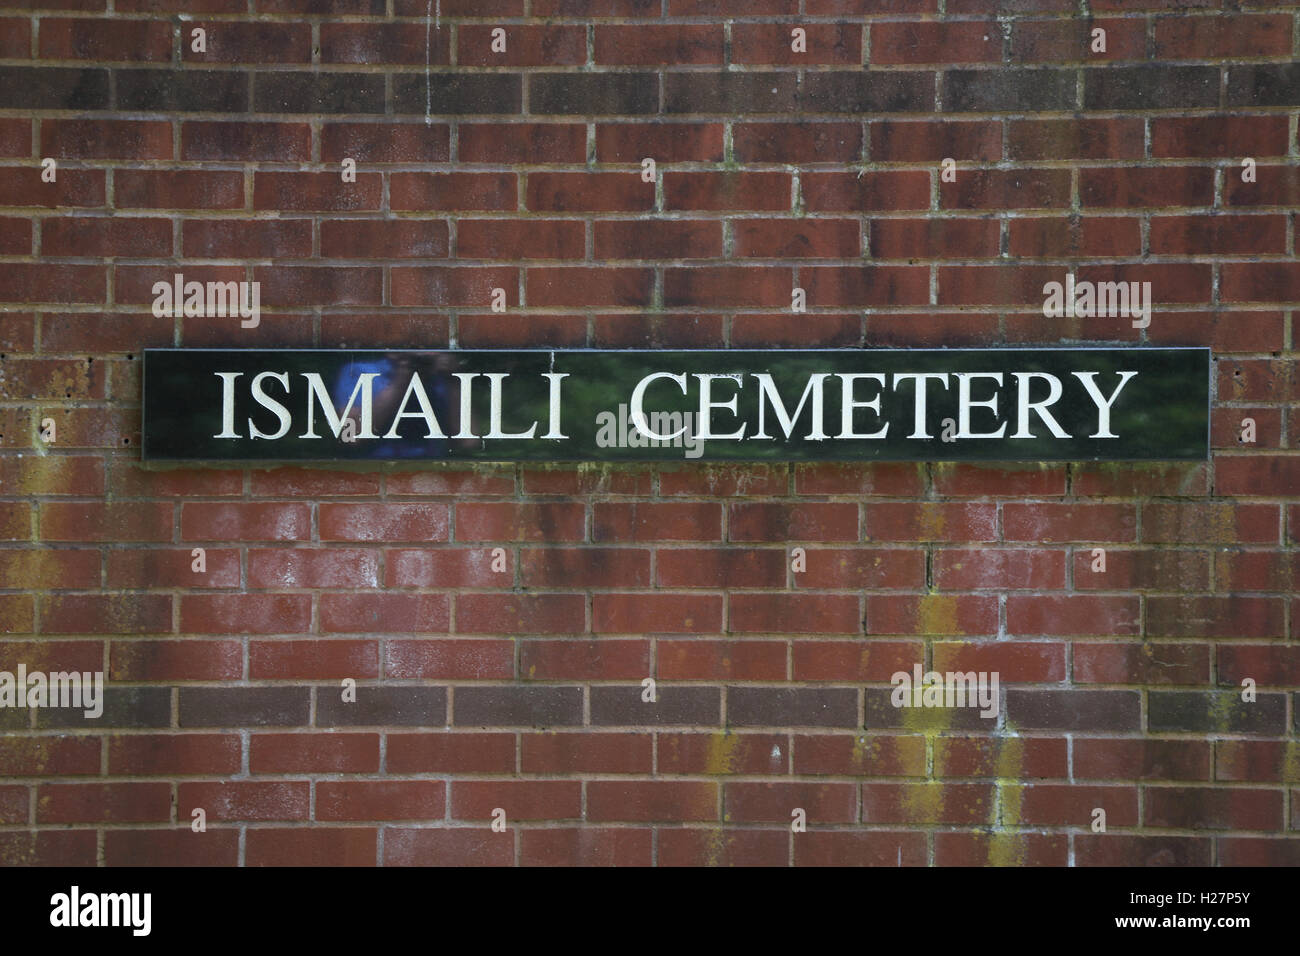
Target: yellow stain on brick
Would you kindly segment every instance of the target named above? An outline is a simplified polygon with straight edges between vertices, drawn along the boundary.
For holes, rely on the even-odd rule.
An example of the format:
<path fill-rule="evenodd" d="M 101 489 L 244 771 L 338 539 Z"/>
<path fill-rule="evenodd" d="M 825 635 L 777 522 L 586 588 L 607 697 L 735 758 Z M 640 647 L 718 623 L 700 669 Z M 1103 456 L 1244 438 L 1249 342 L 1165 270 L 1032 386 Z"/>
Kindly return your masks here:
<path fill-rule="evenodd" d="M 106 594 L 108 600 L 106 605 L 105 620 L 110 629 L 107 633 L 116 634 L 128 634 L 136 632 L 139 622 L 139 615 L 140 607 L 131 603 L 125 593 L 118 592 Z"/>
<path fill-rule="evenodd" d="M 1300 741 L 1289 740 L 1284 743 L 1283 759 L 1281 771 L 1282 782 L 1286 784 L 1300 784 Z"/>
<path fill-rule="evenodd" d="M 0 634 L 29 633 L 32 629 L 31 604 L 16 600 L 12 602 L 5 601 L 0 603 Z"/>
<path fill-rule="evenodd" d="M 944 708 L 909 706 L 901 708 L 903 728 L 909 732 L 922 734 L 931 739 L 926 741 L 928 748 L 933 742 L 933 738 L 952 729 L 952 723 L 956 708 Z"/>
<path fill-rule="evenodd" d="M 920 631 L 926 635 L 951 635 L 959 633 L 957 618 L 957 603 L 955 595 L 927 595 L 919 598 L 918 613 L 918 624 Z"/>
<path fill-rule="evenodd" d="M 705 771 L 707 775 L 722 775 L 734 773 L 737 756 L 738 736 L 731 733 L 709 734 Z M 720 826 L 709 828 L 705 850 L 706 866 L 718 866 L 724 847 L 725 833 Z M 724 811 L 723 822 L 727 821 Z"/>
<path fill-rule="evenodd" d="M 1226 733 L 1231 732 L 1232 716 L 1239 698 L 1236 691 L 1226 691 L 1212 694 L 1208 716 L 1213 732 Z"/>
<path fill-rule="evenodd" d="M 733 774 L 737 756 L 736 751 L 739 740 L 738 735 L 727 733 L 709 735 L 705 773 L 709 775 Z"/>
<path fill-rule="evenodd" d="M 922 783 L 903 784 L 901 800 L 906 822 L 914 824 L 936 823 L 943 818 L 946 804 L 946 790 L 942 781 L 928 780 Z"/>
<path fill-rule="evenodd" d="M 932 540 L 943 537 L 946 527 L 946 519 L 942 507 L 933 503 L 922 503 L 920 510 L 919 522 L 920 538 Z"/>
<path fill-rule="evenodd" d="M 6 494 L 32 495 L 49 494 L 49 489 L 57 485 L 60 473 L 66 471 L 68 464 L 66 458 L 46 456 L 46 443 L 37 441 L 33 443 L 36 454 L 25 454 L 22 459 L 22 467 L 17 469 L 16 479 L 13 489 Z"/>
<path fill-rule="evenodd" d="M 994 791 L 994 822 L 996 830 L 1020 825 L 1024 788 L 1022 784 L 1024 765 L 1024 739 L 1017 737 L 1001 737 L 993 740 L 997 749 Z M 1024 847 L 1016 833 L 995 833 L 990 838 L 988 850 L 989 864 L 995 866 L 1025 866 Z"/>
<path fill-rule="evenodd" d="M 880 741 L 878 737 L 869 737 L 858 735 L 853 738 L 852 753 L 853 766 L 864 774 L 868 767 L 879 759 L 880 751 Z"/>
<path fill-rule="evenodd" d="M 1238 526 L 1235 509 L 1231 506 L 1211 506 L 1202 513 L 1208 514 L 1208 540 L 1216 542 L 1230 543 L 1238 540 Z"/>
<path fill-rule="evenodd" d="M 91 381 L 88 364 L 79 362 L 69 365 L 54 366 L 48 375 L 45 386 L 45 392 L 52 395 L 71 393 L 72 398 L 86 397 L 90 394 Z"/>

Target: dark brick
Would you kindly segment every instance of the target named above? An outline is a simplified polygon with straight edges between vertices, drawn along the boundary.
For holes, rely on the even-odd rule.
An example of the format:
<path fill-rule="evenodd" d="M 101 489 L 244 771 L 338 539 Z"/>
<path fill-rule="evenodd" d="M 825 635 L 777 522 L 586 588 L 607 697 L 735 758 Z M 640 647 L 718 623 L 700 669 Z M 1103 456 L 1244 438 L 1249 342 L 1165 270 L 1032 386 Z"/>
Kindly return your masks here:
<path fill-rule="evenodd" d="M 171 689 L 164 687 L 104 687 L 104 708 L 101 716 L 94 719 L 86 718 L 82 710 L 71 708 L 43 709 L 37 711 L 37 727 L 42 728 L 80 727 L 93 730 L 104 728 L 161 728 L 170 726 L 171 704 Z"/>
<path fill-rule="evenodd" d="M 1151 731 L 1181 731 L 1211 733 L 1248 733 L 1282 735 L 1285 731 L 1285 717 L 1286 703 L 1284 694 L 1260 694 L 1254 703 L 1242 702 L 1239 690 L 1222 692 L 1150 691 L 1148 703 L 1148 723 Z"/>
<path fill-rule="evenodd" d="M 248 84 L 246 75 L 238 71 L 183 70 L 118 70 L 114 76 L 116 108 L 122 110 L 181 112 L 218 112 L 241 113 L 248 110 Z"/>
<path fill-rule="evenodd" d="M 343 702 L 340 690 L 332 686 L 321 687 L 317 695 L 316 725 L 320 727 L 337 726 L 376 726 L 387 725 L 441 727 L 446 726 L 447 688 L 432 686 L 391 686 L 359 685 L 354 703 Z"/>
<path fill-rule="evenodd" d="M 1086 691 L 1082 690 L 1050 691 L 1007 690 L 1006 695 L 1006 725 L 1020 729 L 1047 729 L 1077 731 L 1104 730 L 1140 730 L 1140 694 L 1135 691 Z"/>
<path fill-rule="evenodd" d="M 894 707 L 892 700 L 893 687 L 887 688 L 866 688 L 864 694 L 864 726 L 871 730 L 948 731 L 970 730 L 975 731 L 992 729 L 995 721 L 991 718 L 980 718 L 979 709 L 974 707 L 934 708 Z"/>
<path fill-rule="evenodd" d="M 400 114 L 426 114 L 426 105 L 431 116 L 474 114 L 518 114 L 522 107 L 522 80 L 519 74 L 495 73 L 432 73 L 426 76 L 422 74 L 397 74 L 393 76 L 393 112 Z"/>
<path fill-rule="evenodd" d="M 768 687 L 729 687 L 727 697 L 727 726 L 807 727 L 857 727 L 857 690 L 852 688 L 790 688 Z"/>
<path fill-rule="evenodd" d="M 1196 66 L 1143 65 L 1139 66 L 1094 68 L 1085 71 L 1084 109 L 1173 109 L 1217 106 L 1219 101 L 1219 71 L 1218 67 Z"/>
<path fill-rule="evenodd" d="M 377 74 L 323 74 L 299 71 L 285 72 L 255 72 L 253 112 L 262 113 L 383 113 L 385 109 L 385 91 L 384 76 Z"/>
<path fill-rule="evenodd" d="M 664 113 L 700 113 L 750 116 L 765 113 L 790 113 L 796 109 L 797 95 L 796 77 L 790 72 L 776 73 L 707 73 L 692 72 L 688 73 L 670 73 L 665 76 Z"/>
<path fill-rule="evenodd" d="M 941 76 L 943 112 L 1006 112 L 1055 111 L 1072 109 L 1076 101 L 1075 72 L 1050 69 L 1013 69 L 999 68 L 978 70 L 947 70 Z"/>
<path fill-rule="evenodd" d="M 38 109 L 99 110 L 109 109 L 109 75 L 106 69 L 0 67 L 0 108 L 25 110 Z"/>
<path fill-rule="evenodd" d="M 179 723 L 181 727 L 303 726 L 307 725 L 310 714 L 310 689 L 306 687 L 183 687 L 180 692 Z"/>
<path fill-rule="evenodd" d="M 457 687 L 454 708 L 454 726 L 575 726 L 583 724 L 583 692 L 580 686 L 496 686 L 492 687 Z"/>
<path fill-rule="evenodd" d="M 811 72 L 806 75 L 797 99 L 797 110 L 810 113 L 855 113 L 927 112 L 933 109 L 935 88 L 933 76 L 929 72 L 891 71 Z"/>
<path fill-rule="evenodd" d="M 653 73 L 618 73 L 558 73 L 536 74 L 529 77 L 529 97 L 530 111 L 535 114 L 592 115 L 625 115 L 654 113 L 658 111 L 659 96 L 657 75 Z"/>
<path fill-rule="evenodd" d="M 1226 101 L 1229 106 L 1264 107 L 1269 106 L 1286 106 L 1300 104 L 1300 63 L 1293 62 L 1285 64 L 1254 64 L 1230 66 L 1227 73 Z"/>
<path fill-rule="evenodd" d="M 626 686 L 596 686 L 591 688 L 591 721 L 593 725 L 612 726 L 719 725 L 722 706 L 719 689 L 715 687 L 673 686 L 657 685 L 655 702 L 642 701 L 643 688 L 637 684 Z"/>

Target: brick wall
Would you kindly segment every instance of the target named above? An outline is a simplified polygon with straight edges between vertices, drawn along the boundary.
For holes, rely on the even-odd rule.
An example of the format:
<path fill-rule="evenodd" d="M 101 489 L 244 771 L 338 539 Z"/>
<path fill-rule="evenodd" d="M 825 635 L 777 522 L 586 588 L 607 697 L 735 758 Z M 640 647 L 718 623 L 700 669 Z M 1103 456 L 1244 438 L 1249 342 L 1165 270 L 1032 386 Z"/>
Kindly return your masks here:
<path fill-rule="evenodd" d="M 0 710 L 0 860 L 6 863 L 408 864 L 413 863 L 1300 864 L 1300 405 L 1295 335 L 1300 19 L 1293 3 L 1185 0 L 0 0 L 0 669 L 105 671 L 109 700 L 97 721 L 57 711 Z M 872 465 L 149 470 L 139 464 L 140 349 L 149 346 L 669 347 L 968 346 L 1087 343 L 1211 346 L 1216 369 L 1211 462 L 1186 465 Z M 1003 702 L 995 730 L 970 711 L 892 709 L 889 676 L 914 664 L 1001 673 Z M 1146 330 L 1125 319 L 1044 319 L 1042 285 L 1065 276 L 1151 282 L 1156 309 Z M 173 276 L 261 282 L 262 321 L 153 317 L 151 284 Z M 791 313 L 791 288 L 806 289 L 808 313 Z M 658 702 L 641 702 L 644 677 L 658 679 Z M 507 290 L 508 312 L 491 312 L 491 289 Z M 507 553 L 506 575 L 488 569 L 495 547 Z M 808 832 L 791 833 L 792 809 L 805 809 Z M 341 702 L 343 679 L 357 680 L 357 703 Z"/>

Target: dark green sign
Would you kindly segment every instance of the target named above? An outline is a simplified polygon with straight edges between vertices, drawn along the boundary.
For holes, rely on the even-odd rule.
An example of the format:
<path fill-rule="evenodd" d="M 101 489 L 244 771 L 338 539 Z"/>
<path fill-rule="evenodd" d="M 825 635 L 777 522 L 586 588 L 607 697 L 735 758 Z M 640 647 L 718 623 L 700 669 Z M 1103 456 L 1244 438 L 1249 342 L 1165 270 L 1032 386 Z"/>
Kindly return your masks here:
<path fill-rule="evenodd" d="M 808 460 L 980 460 L 991 461 L 1201 459 L 1208 457 L 1209 350 L 1201 348 L 1127 348 L 1040 349 L 688 351 L 521 350 L 449 351 L 145 349 L 143 455 L 146 460 L 291 461 L 464 459 L 489 461 Z"/>

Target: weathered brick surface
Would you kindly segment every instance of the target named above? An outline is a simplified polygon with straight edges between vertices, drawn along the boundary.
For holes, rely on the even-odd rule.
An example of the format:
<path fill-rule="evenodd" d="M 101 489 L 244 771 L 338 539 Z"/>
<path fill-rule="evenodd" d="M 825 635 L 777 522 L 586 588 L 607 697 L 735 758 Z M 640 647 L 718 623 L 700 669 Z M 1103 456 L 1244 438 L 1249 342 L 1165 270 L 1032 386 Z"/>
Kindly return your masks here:
<path fill-rule="evenodd" d="M 110 683 L 102 713 L 0 710 L 0 862 L 77 864 L 1093 865 L 1295 863 L 1300 828 L 1300 375 L 1296 340 L 1300 7 L 1280 2 L 873 0 L 441 0 L 432 19 L 424 2 L 214 2 L 177 21 L 171 3 L 0 3 L 0 668 L 103 670 Z M 966 347 L 1082 344 L 1211 346 L 1215 366 L 1209 463 L 699 465 L 381 469 L 139 467 L 140 349 L 149 346 Z M 889 676 L 913 665 L 1001 673 L 1000 715 L 891 707 Z M 1153 323 L 1042 317 L 1042 285 L 1071 269 L 1086 278 L 1152 282 Z M 182 271 L 192 278 L 262 282 L 262 324 L 150 315 L 151 283 Z M 808 314 L 789 314 L 794 285 L 808 290 Z M 507 290 L 508 315 L 491 313 L 491 289 Z M 193 808 L 207 812 L 206 836 L 187 827 Z"/>

